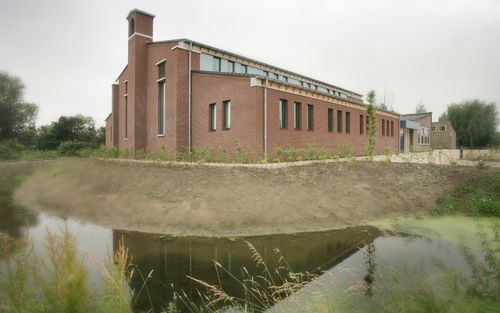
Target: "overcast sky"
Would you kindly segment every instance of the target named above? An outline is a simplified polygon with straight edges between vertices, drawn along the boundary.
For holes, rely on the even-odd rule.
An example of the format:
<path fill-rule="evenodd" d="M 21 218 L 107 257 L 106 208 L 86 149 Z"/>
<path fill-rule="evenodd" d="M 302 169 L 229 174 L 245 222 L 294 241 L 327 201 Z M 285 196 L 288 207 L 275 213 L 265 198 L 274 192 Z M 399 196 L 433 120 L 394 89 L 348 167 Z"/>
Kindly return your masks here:
<path fill-rule="evenodd" d="M 39 125 L 47 124 L 62 115 L 84 114 L 94 117 L 100 126 L 111 110 L 111 85 L 127 62 L 127 23 L 125 18 L 131 8 L 138 8 L 157 15 L 154 22 L 154 40 L 187 38 L 235 52 L 364 94 L 374 88 L 381 99 L 385 91 L 393 100 L 394 109 L 400 113 L 412 113 L 421 100 L 436 118 L 445 110 L 447 104 L 473 98 L 479 98 L 500 104 L 500 0 L 426 0 L 404 1 L 400 0 L 292 1 L 229 0 L 221 1 L 128 1 L 0 0 L 0 70 L 20 77 L 26 84 L 25 100 L 40 105 Z"/>

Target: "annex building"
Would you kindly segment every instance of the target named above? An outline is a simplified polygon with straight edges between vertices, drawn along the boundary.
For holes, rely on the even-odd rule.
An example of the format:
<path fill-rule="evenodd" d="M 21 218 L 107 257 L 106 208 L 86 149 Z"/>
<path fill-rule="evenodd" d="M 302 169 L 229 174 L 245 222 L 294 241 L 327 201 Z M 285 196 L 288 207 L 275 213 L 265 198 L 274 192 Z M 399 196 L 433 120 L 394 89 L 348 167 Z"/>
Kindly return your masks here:
<path fill-rule="evenodd" d="M 112 87 L 112 112 L 106 120 L 106 146 L 111 147 L 159 151 L 163 149 L 184 151 L 209 146 L 234 151 L 236 141 L 251 155 L 262 157 L 265 153 L 272 154 L 276 147 L 291 146 L 302 148 L 312 145 L 322 149 L 334 150 L 345 144 L 351 144 L 355 153 L 364 153 L 368 141 L 366 134 L 367 116 L 361 94 L 252 59 L 187 39 L 153 41 L 153 15 L 135 8 L 128 15 L 128 63 Z M 399 146 L 399 114 L 377 109 L 377 153 L 383 153 L 386 148 L 396 151 Z"/>

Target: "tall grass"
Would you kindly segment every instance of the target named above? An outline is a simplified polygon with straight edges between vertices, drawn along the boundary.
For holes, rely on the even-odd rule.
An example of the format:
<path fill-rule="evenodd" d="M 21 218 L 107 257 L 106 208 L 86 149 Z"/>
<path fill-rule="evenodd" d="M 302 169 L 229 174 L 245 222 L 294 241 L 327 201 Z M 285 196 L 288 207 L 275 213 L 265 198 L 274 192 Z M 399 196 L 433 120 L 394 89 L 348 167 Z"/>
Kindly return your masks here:
<path fill-rule="evenodd" d="M 35 251 L 30 240 L 25 241 L 21 240 L 15 241 L 11 238 L 4 236 L 1 243 L 2 253 L 0 272 L 0 312 L 34 312 L 38 313 L 53 312 L 81 313 L 92 312 L 107 312 L 132 313 L 131 304 L 132 294 L 129 289 L 128 284 L 131 274 L 127 270 L 129 263 L 128 253 L 123 244 L 119 246 L 114 255 L 110 256 L 103 269 L 103 290 L 99 293 L 92 293 L 89 286 L 88 273 L 83 264 L 83 257 L 78 251 L 74 236 L 66 228 L 58 235 L 48 232 L 47 237 L 46 253 L 43 257 Z"/>

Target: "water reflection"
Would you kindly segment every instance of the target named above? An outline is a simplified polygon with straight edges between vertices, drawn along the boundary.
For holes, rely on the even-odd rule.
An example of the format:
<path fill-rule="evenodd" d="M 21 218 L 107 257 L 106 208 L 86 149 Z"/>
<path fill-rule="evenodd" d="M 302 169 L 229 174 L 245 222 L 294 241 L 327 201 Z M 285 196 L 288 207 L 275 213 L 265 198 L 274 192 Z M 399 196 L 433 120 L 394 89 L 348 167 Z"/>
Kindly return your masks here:
<path fill-rule="evenodd" d="M 131 286 L 136 292 L 144 286 L 144 277 L 149 276 L 147 283 L 148 292 L 142 292 L 135 301 L 137 310 L 148 310 L 152 304 L 155 309 L 165 308 L 172 299 L 174 290 L 184 290 L 192 300 L 198 301 L 197 290 L 199 286 L 186 276 L 198 278 L 210 284 L 222 285 L 225 292 L 232 296 L 242 296 L 242 288 L 229 275 L 215 269 L 213 261 L 217 261 L 233 274 L 240 277 L 240 271 L 244 266 L 251 275 L 262 274 L 262 269 L 257 269 L 252 257 L 252 253 L 243 239 L 230 240 L 226 239 L 200 238 L 173 238 L 134 232 L 113 230 L 113 246 L 117 249 L 119 240 L 123 239 L 125 244 L 133 258 L 133 262 L 142 275 L 134 275 Z M 361 247 L 372 241 L 381 234 L 372 227 L 363 226 L 328 232 L 293 235 L 265 236 L 246 238 L 261 254 L 269 268 L 276 268 L 279 264 L 279 255 L 274 251 L 277 247 L 285 257 L 293 272 L 312 272 L 319 273 L 334 266 L 354 253 Z"/>

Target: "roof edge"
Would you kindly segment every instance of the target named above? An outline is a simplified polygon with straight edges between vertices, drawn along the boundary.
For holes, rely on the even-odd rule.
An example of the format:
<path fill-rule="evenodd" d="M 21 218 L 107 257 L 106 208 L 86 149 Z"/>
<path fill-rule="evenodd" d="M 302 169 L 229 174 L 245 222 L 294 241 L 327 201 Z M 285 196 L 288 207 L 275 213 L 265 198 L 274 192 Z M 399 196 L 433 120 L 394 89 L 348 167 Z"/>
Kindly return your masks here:
<path fill-rule="evenodd" d="M 130 15 L 137 12 L 138 13 L 155 18 L 155 15 L 145 11 L 135 8 L 131 10 L 130 10 L 126 18 L 127 19 L 129 19 Z"/>

